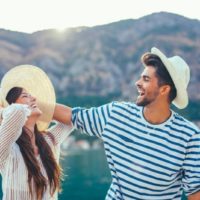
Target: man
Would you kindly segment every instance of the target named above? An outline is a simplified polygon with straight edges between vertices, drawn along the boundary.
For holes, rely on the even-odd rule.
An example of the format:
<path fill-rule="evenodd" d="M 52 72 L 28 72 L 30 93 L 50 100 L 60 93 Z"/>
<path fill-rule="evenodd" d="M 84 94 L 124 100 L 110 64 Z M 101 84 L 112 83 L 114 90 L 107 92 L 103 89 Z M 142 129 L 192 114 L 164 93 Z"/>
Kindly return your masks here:
<path fill-rule="evenodd" d="M 171 58 L 167 58 L 161 51 L 154 47 L 151 51 L 151 53 L 147 53 L 142 56 L 142 61 L 145 67 L 140 78 L 136 83 L 139 94 L 135 104 L 126 102 L 115 102 L 96 108 L 85 109 L 83 108 L 77 108 L 71 109 L 61 105 L 56 107 L 57 112 L 64 114 L 59 115 L 61 121 L 70 124 L 72 122 L 75 127 L 83 132 L 100 137 L 103 141 L 108 164 L 112 175 L 112 183 L 106 197 L 107 200 L 113 199 L 128 200 L 180 200 L 183 189 L 190 200 L 200 200 L 200 131 L 196 126 L 179 115 L 170 109 L 171 102 L 180 109 L 184 108 L 188 105 L 187 86 L 190 78 L 189 67 L 181 57 L 175 56 Z"/>

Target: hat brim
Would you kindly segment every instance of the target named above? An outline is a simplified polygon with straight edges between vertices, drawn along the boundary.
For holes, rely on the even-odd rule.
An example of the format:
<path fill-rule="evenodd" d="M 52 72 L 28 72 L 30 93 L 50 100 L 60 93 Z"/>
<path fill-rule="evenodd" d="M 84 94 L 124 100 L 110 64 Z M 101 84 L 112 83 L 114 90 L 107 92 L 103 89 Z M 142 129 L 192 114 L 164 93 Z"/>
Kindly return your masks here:
<path fill-rule="evenodd" d="M 14 87 L 21 87 L 27 90 L 32 96 L 36 97 L 38 106 L 42 112 L 42 114 L 39 119 L 37 123 L 38 129 L 41 131 L 45 131 L 48 127 L 52 119 L 55 107 L 56 99 L 55 92 L 52 84 L 50 80 L 43 70 L 35 66 L 29 65 L 21 65 L 13 68 L 5 74 L 1 82 L 1 90 L 3 99 L 3 105 L 4 107 L 8 106 L 8 104 L 5 98 L 10 90 Z"/>
<path fill-rule="evenodd" d="M 175 86 L 177 91 L 177 95 L 173 101 L 172 103 L 178 108 L 181 109 L 185 108 L 188 104 L 188 97 L 187 88 L 183 88 L 182 85 L 181 85 L 178 77 L 176 78 L 174 78 L 174 68 L 169 59 L 158 49 L 154 47 L 151 49 L 151 53 L 152 53 L 158 56 L 161 60 L 165 66 L 170 75 Z"/>

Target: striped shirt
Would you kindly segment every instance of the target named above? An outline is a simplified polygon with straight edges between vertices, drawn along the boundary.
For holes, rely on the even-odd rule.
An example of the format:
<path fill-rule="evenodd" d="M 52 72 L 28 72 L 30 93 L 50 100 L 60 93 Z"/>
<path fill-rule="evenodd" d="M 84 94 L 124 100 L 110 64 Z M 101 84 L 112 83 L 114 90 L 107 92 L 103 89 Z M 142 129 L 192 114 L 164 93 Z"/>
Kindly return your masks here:
<path fill-rule="evenodd" d="M 200 131 L 196 126 L 173 111 L 169 119 L 162 124 L 154 125 L 147 122 L 143 116 L 143 108 L 132 103 L 118 102 L 113 102 L 100 107 L 87 109 L 81 108 L 74 108 L 72 111 L 72 121 L 74 126 L 82 131 L 95 136 L 100 137 L 103 141 L 108 164 L 112 175 L 112 182 L 107 194 L 106 200 L 180 200 L 183 189 L 187 195 L 194 193 L 200 190 Z"/>
<path fill-rule="evenodd" d="M 28 116 L 30 112 L 24 105 L 12 104 L 12 105 L 2 110 L 3 119 L 1 123 L 0 130 L 0 171 L 2 178 L 3 200 L 37 200 L 34 190 L 34 184 L 33 187 L 33 196 L 30 195 L 28 183 L 28 172 L 22 155 L 19 147 L 16 141 L 22 133 L 22 129 Z M 48 131 L 52 133 L 55 139 L 54 143 L 49 136 L 44 134 L 44 138 L 50 146 L 58 163 L 60 152 L 60 145 L 69 134 L 72 130 L 72 128 L 60 123 L 58 123 L 48 130 Z M 43 196 L 42 200 L 57 200 L 57 193 L 56 191 L 52 197 L 50 194 L 50 188 L 48 184 L 46 191 Z M 37 160 L 40 166 L 41 171 L 45 178 L 48 179 L 45 169 L 41 160 L 40 156 L 37 156 Z"/>

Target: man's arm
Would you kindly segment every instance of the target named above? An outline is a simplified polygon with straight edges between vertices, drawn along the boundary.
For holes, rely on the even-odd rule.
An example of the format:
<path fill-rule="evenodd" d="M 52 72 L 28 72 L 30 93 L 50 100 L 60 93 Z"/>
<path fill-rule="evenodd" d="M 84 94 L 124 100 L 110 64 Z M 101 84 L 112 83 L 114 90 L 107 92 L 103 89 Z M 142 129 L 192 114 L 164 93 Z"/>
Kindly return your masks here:
<path fill-rule="evenodd" d="M 71 125 L 72 110 L 71 108 L 61 104 L 56 104 L 53 117 L 54 120 L 58 121 L 67 125 Z"/>
<path fill-rule="evenodd" d="M 193 134 L 188 142 L 187 148 L 186 151 L 185 159 L 183 163 L 183 169 L 184 171 L 182 179 L 182 185 L 186 195 L 188 198 L 188 200 L 200 200 L 200 169 L 199 164 L 200 166 L 200 134 L 199 129 L 191 124 L 190 128 L 195 128 L 191 130 L 195 130 L 195 133 Z"/>
<path fill-rule="evenodd" d="M 102 106 L 89 108 L 76 107 L 72 109 L 72 108 L 60 104 L 56 104 L 54 113 L 53 118 L 55 120 L 67 125 L 72 125 L 73 123 L 73 127 L 83 132 L 93 136 L 101 137 L 101 135 L 110 117 L 110 114 L 112 109 L 113 103 L 109 103 Z"/>
<path fill-rule="evenodd" d="M 188 200 L 200 200 L 200 192 L 197 192 L 193 194 L 188 196 Z"/>

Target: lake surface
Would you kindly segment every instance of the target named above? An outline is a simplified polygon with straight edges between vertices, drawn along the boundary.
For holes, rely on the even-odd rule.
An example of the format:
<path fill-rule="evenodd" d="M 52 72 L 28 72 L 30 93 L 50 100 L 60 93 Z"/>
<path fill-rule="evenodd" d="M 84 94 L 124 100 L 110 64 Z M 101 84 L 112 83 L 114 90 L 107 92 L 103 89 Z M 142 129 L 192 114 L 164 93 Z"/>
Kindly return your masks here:
<path fill-rule="evenodd" d="M 63 191 L 59 197 L 60 200 L 67 200 L 65 199 L 74 200 L 101 200 L 105 199 L 105 196 L 109 187 L 111 180 L 110 173 L 107 166 L 104 153 L 102 149 L 96 150 L 84 150 L 71 153 L 67 156 L 63 156 L 64 159 L 61 163 L 64 169 L 66 175 L 65 180 L 63 183 Z"/>

